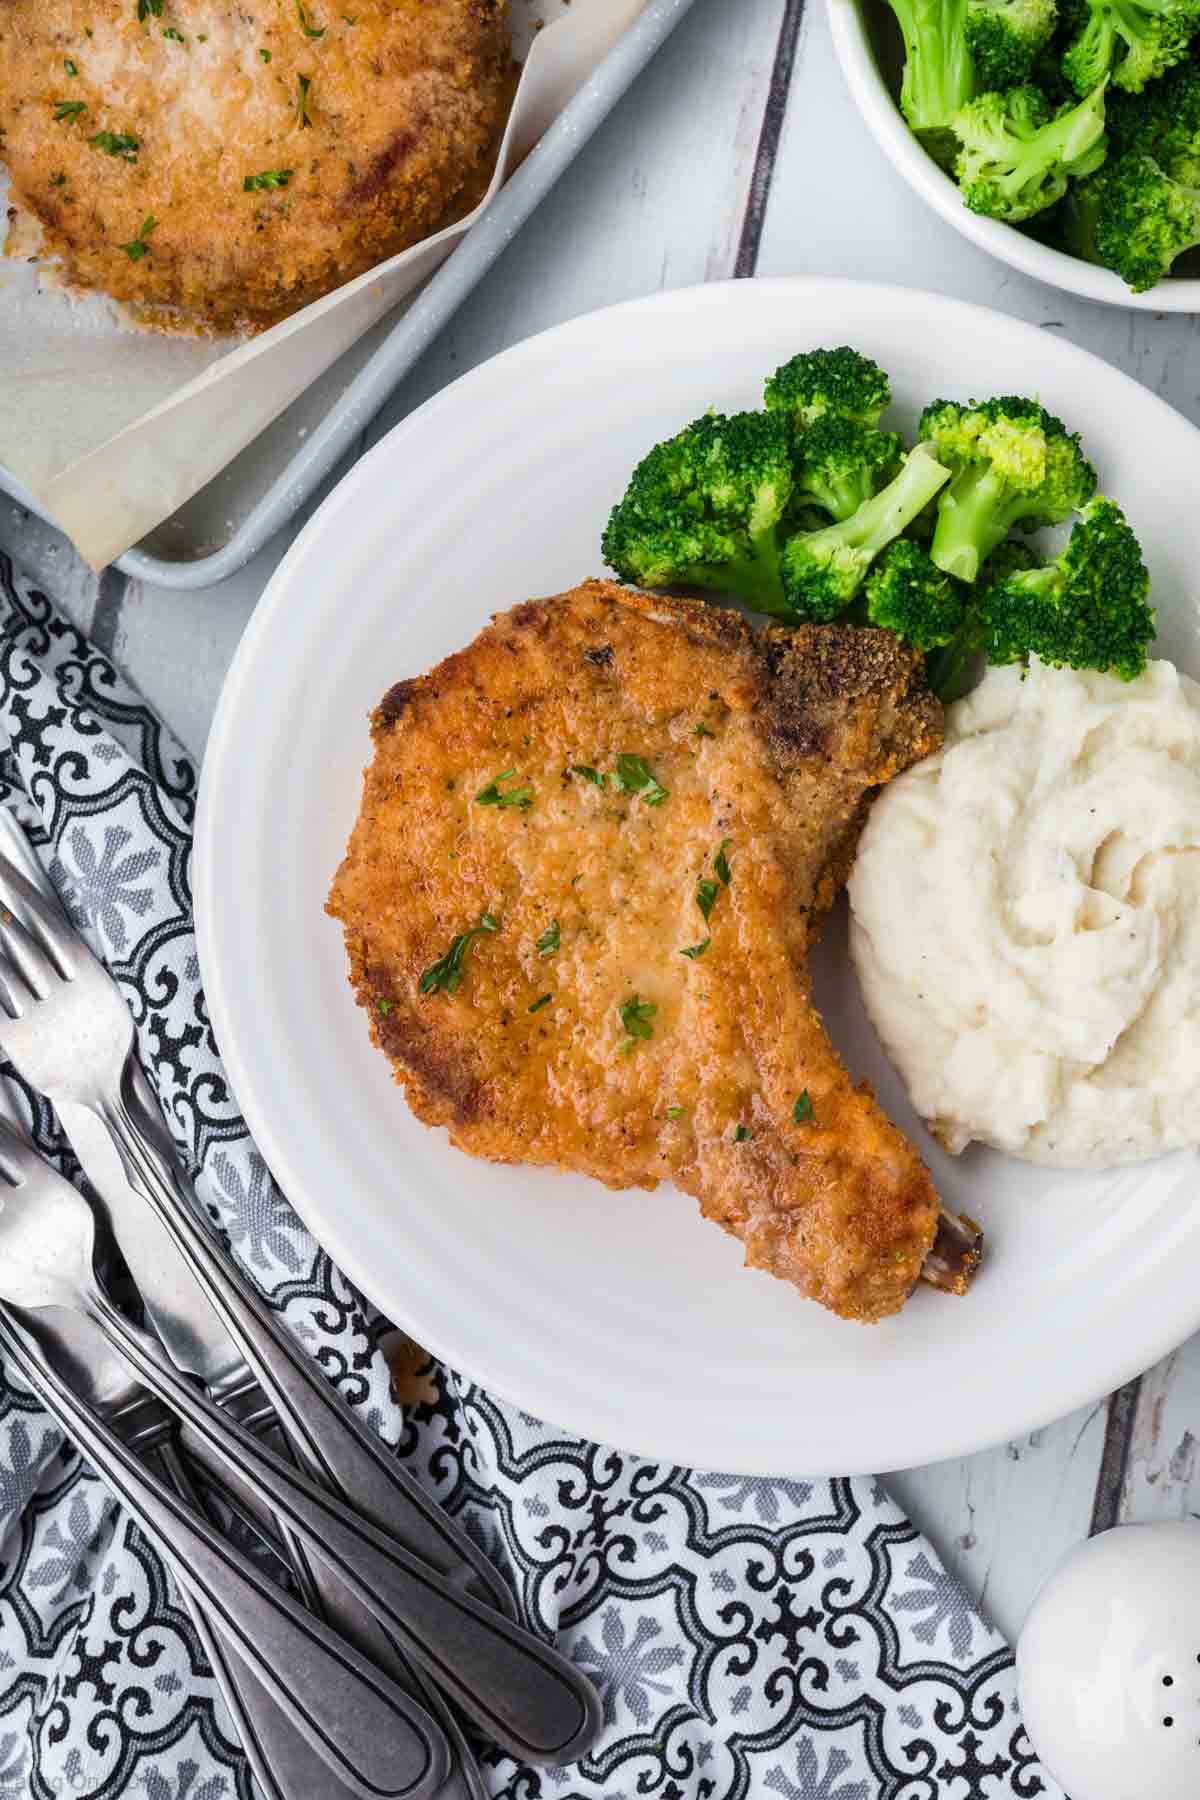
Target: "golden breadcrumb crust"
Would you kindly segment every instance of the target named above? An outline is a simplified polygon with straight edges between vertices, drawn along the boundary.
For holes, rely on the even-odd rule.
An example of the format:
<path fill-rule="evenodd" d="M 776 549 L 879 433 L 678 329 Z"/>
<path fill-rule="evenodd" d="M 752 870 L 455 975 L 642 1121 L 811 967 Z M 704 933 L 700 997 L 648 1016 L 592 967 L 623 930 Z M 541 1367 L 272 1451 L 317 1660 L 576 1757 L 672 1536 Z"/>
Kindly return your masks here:
<path fill-rule="evenodd" d="M 221 331 L 263 328 L 433 231 L 466 190 L 480 188 L 508 96 L 511 61 L 503 0 L 158 0 L 0 0 L 0 155 L 11 173 L 14 202 L 41 223 L 47 253 L 59 258 L 67 281 L 136 304 L 159 323 L 196 325 Z"/>
<path fill-rule="evenodd" d="M 592 581 L 569 593 L 515 607 L 426 676 L 395 685 L 373 715 L 374 759 L 328 910 L 343 923 L 355 991 L 416 1115 L 475 1156 L 572 1168 L 617 1188 L 668 1179 L 699 1198 L 703 1213 L 743 1240 L 747 1257 L 843 1315 L 872 1321 L 899 1308 L 917 1280 L 935 1234 L 939 1201 L 917 1152 L 843 1067 L 812 1004 L 807 958 L 821 919 L 844 881 L 874 790 L 941 743 L 942 711 L 925 687 L 918 660 L 888 633 L 834 625 L 755 634 L 735 613 Z M 457 992 L 420 993 L 421 976 L 486 912 L 499 924 L 470 943 Z M 611 772 L 622 754 L 642 757 L 667 796 L 623 790 L 574 771 Z M 481 805 L 476 797 L 506 769 L 498 791 L 532 788 L 529 806 Z M 631 1035 L 620 1008 L 634 997 L 655 1007 L 648 1036 Z M 706 920 L 701 882 L 716 885 Z"/>

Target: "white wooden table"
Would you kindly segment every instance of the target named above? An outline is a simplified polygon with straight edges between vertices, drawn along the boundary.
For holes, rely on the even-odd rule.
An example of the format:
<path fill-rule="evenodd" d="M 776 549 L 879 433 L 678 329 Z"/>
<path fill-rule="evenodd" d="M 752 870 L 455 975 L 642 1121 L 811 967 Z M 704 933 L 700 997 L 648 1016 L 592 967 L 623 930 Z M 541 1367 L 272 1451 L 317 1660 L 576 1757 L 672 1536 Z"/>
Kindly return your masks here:
<path fill-rule="evenodd" d="M 365 445 L 455 376 L 515 341 L 582 311 L 648 292 L 738 274 L 841 274 L 929 288 L 994 306 L 1082 343 L 1138 378 L 1200 423 L 1199 321 L 1098 308 L 1038 286 L 986 258 L 925 209 L 887 165 L 856 117 L 835 65 L 822 0 L 698 0 L 676 35 L 363 440 Z M 1183 1515 L 1200 1501 L 1200 1337 L 1129 1388 L 1036 1434 L 970 1459 L 895 1475 L 890 1485 L 1002 1628 L 1013 1636 L 1041 1577 L 1089 1530 L 1117 1522 Z M 0 540 L 51 585 L 200 755 L 225 669 L 262 588 L 289 541 L 285 533 L 238 576 L 205 593 L 183 595 L 86 571 L 62 540 L 0 496 Z M 971 1372 L 951 1376 L 961 1397 Z"/>

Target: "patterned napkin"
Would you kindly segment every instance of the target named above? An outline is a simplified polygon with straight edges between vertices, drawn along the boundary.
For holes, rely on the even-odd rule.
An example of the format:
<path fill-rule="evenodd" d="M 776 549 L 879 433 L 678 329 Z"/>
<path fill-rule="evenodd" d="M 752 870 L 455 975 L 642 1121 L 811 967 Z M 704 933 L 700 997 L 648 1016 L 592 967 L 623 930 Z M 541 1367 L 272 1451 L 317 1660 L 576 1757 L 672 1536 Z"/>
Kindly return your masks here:
<path fill-rule="evenodd" d="M 204 1203 L 232 1250 L 341 1390 L 505 1572 L 534 1628 L 556 1638 L 602 1694 L 604 1732 L 594 1752 L 572 1769 L 525 1769 L 481 1745 L 490 1792 L 516 1800 L 733 1800 L 772 1793 L 789 1800 L 1062 1800 L 1037 1765 L 1016 1713 L 1011 1653 L 877 1482 L 745 1478 L 654 1463 L 577 1439 L 507 1406 L 414 1349 L 403 1372 L 404 1412 L 395 1404 L 378 1344 L 385 1328 L 292 1214 L 238 1116 L 207 1021 L 190 918 L 189 831 L 197 776 L 185 753 L 116 672 L 0 554 L 0 798 L 27 826 L 69 910 L 119 981 L 137 1020 L 141 1054 Z M 0 1382 L 0 1800 L 133 1796 L 148 1800 L 251 1800 L 253 1786 L 178 1594 L 146 1541 L 26 1393 Z M 9 1078 L 10 1091 L 42 1146 L 70 1173 L 78 1174 L 47 1107 Z"/>

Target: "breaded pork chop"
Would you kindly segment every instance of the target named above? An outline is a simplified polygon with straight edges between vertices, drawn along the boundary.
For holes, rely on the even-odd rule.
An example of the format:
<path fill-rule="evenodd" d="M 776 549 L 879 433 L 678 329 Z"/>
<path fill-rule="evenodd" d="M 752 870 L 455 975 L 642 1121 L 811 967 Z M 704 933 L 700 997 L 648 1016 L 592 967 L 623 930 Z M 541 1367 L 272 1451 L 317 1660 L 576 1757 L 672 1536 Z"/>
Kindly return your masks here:
<path fill-rule="evenodd" d="M 476 1156 L 573 1168 L 617 1188 L 670 1180 L 699 1199 L 704 1214 L 744 1241 L 747 1263 L 772 1271 L 842 1315 L 873 1321 L 903 1305 L 933 1244 L 940 1208 L 929 1176 L 911 1145 L 844 1069 L 811 1002 L 807 957 L 822 917 L 845 879 L 873 791 L 940 743 L 943 719 L 912 654 L 887 632 L 832 625 L 756 634 L 737 614 L 597 582 L 502 613 L 468 648 L 387 693 L 373 717 L 374 756 L 346 857 L 334 882 L 328 910 L 343 923 L 356 994 L 418 1117 Z"/>
<path fill-rule="evenodd" d="M 14 201 L 38 220 L 69 281 L 149 308 L 148 315 L 225 330 L 267 325 L 431 232 L 487 165 L 505 103 L 511 62 L 503 0 L 196 0 L 0 0 L 0 155 L 11 173 Z"/>

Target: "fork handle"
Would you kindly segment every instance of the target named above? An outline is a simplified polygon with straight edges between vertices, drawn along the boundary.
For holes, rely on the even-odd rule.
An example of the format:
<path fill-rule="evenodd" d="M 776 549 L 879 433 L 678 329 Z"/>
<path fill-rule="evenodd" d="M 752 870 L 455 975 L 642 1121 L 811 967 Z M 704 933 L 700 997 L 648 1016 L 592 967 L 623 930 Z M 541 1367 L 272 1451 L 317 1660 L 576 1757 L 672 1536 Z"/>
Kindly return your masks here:
<path fill-rule="evenodd" d="M 255 1489 L 286 1531 L 301 1540 L 310 1556 L 326 1564 L 490 1737 L 519 1759 L 550 1763 L 575 1761 L 592 1741 L 600 1723 L 595 1689 L 568 1661 L 523 1628 L 461 1591 L 402 1547 L 383 1530 L 267 1448 L 259 1439 L 222 1413 L 116 1309 L 100 1289 L 93 1295 L 93 1317 L 145 1387 L 178 1415 L 211 1458 Z"/>
<path fill-rule="evenodd" d="M 512 1592 L 480 1550 L 417 1483 L 355 1415 L 233 1263 L 221 1253 L 210 1232 L 202 1224 L 136 1059 L 129 1059 L 118 1104 L 102 1115 L 131 1185 L 143 1196 L 173 1240 L 270 1402 L 303 1467 L 450 1580 L 509 1618 L 516 1614 Z"/>
<path fill-rule="evenodd" d="M 0 1348 L 167 1560 L 179 1582 L 219 1623 L 228 1642 L 293 1726 L 350 1791 L 364 1800 L 429 1800 L 444 1778 L 448 1760 L 445 1738 L 423 1709 L 406 1697 L 338 1637 L 253 1566 L 169 1486 L 154 1476 L 35 1346 L 36 1332 L 23 1330 L 18 1309 L 0 1305 Z"/>
<path fill-rule="evenodd" d="M 244 1478 L 253 1472 L 276 1514 L 396 1636 L 405 1649 L 488 1735 L 520 1759 L 553 1764 L 575 1761 L 595 1739 L 601 1724 L 595 1688 L 576 1668 L 528 1632 L 465 1592 L 430 1564 L 399 1545 L 388 1530 L 388 1516 L 398 1497 L 397 1465 L 351 1416 L 333 1389 L 224 1258 L 187 1198 L 157 1119 L 138 1117 L 133 1080 L 125 1079 L 119 1099 L 102 1113 L 132 1185 L 146 1197 L 278 1411 L 284 1428 L 318 1427 L 319 1437 L 305 1432 L 332 1487 L 342 1488 L 338 1457 L 351 1456 L 355 1474 L 369 1479 L 377 1505 L 362 1500 L 357 1482 L 350 1488 L 354 1508 L 266 1451 L 258 1441 L 222 1416 L 172 1369 L 148 1367 L 141 1345 L 121 1344 L 144 1382 L 167 1401 L 229 1467 L 231 1435 L 237 1439 L 236 1465 Z M 446 1550 L 449 1521 L 431 1505 L 427 1516 Z M 111 1324 L 114 1335 L 128 1325 L 118 1314 Z M 462 1570 L 456 1542 L 454 1569 Z"/>
<path fill-rule="evenodd" d="M 217 1680 L 254 1779 L 265 1800 L 310 1800 L 319 1793 L 323 1800 L 345 1800 L 351 1791 L 292 1723 L 247 1664 L 227 1644 L 221 1627 L 196 1597 L 185 1589 L 185 1597 L 201 1646 Z M 201 1510 L 189 1471 L 174 1445 L 166 1442 L 155 1449 L 152 1456 L 171 1485 L 190 1508 Z"/>
<path fill-rule="evenodd" d="M 425 1672 L 405 1656 L 386 1629 L 325 1564 L 310 1560 L 303 1546 L 281 1528 L 275 1516 L 245 1483 L 231 1479 L 227 1471 L 215 1472 L 204 1450 L 185 1427 L 179 1441 L 199 1467 L 215 1480 L 224 1502 L 290 1564 L 306 1606 L 327 1620 L 354 1647 L 401 1688 L 425 1705 L 447 1736 L 451 1767 L 436 1800 L 489 1800 L 480 1767 L 451 1706 Z M 272 1448 L 287 1456 L 290 1447 L 275 1423 L 266 1431 L 255 1431 Z M 299 1790 L 307 1798 L 310 1789 Z"/>

